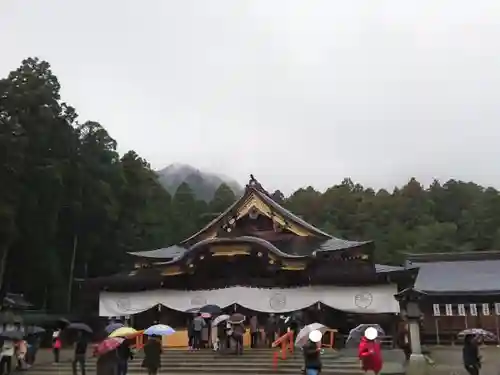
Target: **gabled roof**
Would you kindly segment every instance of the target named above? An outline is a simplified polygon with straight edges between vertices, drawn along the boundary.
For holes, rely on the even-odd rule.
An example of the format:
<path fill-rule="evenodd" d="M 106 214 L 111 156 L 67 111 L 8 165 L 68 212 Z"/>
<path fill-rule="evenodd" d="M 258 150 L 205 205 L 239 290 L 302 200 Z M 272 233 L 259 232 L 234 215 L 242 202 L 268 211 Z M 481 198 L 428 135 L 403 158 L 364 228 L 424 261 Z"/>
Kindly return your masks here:
<path fill-rule="evenodd" d="M 408 264 L 419 263 L 439 262 L 456 261 L 475 261 L 496 260 L 500 260 L 500 251 L 496 250 L 491 250 L 489 251 L 482 251 L 460 252 L 436 253 L 406 254 L 406 259 Z"/>
<path fill-rule="evenodd" d="M 24 298 L 23 294 L 7 293 L 6 294 L 3 299 L 2 303 L 2 307 L 22 310 L 23 309 L 28 309 L 32 307 L 33 305 Z"/>
<path fill-rule="evenodd" d="M 360 246 L 372 241 L 363 242 L 349 241 L 336 238 L 314 226 L 304 220 L 283 207 L 272 199 L 271 195 L 267 192 L 257 180 L 251 175 L 250 180 L 246 187 L 244 195 L 229 207 L 220 215 L 196 233 L 181 242 L 181 245 L 185 245 L 200 235 L 207 231 L 212 229 L 217 225 L 223 222 L 228 216 L 246 203 L 252 194 L 259 199 L 271 209 L 275 213 L 283 217 L 286 222 L 296 225 L 308 231 L 314 236 L 320 239 L 328 240 L 328 247 L 323 250 L 327 251 L 332 250 L 343 249 L 351 247 Z"/>
<path fill-rule="evenodd" d="M 426 294 L 448 295 L 480 294 L 500 294 L 500 260 L 479 260 L 473 261 L 466 260 L 462 261 L 440 261 L 436 262 L 412 263 L 413 266 L 419 267 L 419 272 L 414 284 L 414 290 Z"/>

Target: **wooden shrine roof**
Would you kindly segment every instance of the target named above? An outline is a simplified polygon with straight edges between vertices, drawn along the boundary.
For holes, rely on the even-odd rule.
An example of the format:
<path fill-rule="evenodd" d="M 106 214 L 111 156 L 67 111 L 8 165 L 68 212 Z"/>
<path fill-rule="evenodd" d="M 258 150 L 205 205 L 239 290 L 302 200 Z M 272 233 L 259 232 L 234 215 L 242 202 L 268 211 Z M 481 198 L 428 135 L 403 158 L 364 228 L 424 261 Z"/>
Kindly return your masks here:
<path fill-rule="evenodd" d="M 322 252 L 341 250 L 357 247 L 371 243 L 373 241 L 353 241 L 337 238 L 317 228 L 278 204 L 262 186 L 252 175 L 249 184 L 247 184 L 244 195 L 229 207 L 225 211 L 199 231 L 183 241 L 178 245 L 150 251 L 133 252 L 129 253 L 134 256 L 146 258 L 165 259 L 172 259 L 182 257 L 185 252 L 190 250 L 208 238 L 212 238 L 216 237 L 217 229 L 237 220 L 238 218 L 249 214 L 252 209 L 259 211 L 259 213 L 277 220 L 286 228 L 296 233 L 300 236 L 316 239 L 317 244 L 311 249 L 311 253 L 315 251 Z M 278 254 L 283 256 L 287 256 L 286 251 L 275 246 Z"/>

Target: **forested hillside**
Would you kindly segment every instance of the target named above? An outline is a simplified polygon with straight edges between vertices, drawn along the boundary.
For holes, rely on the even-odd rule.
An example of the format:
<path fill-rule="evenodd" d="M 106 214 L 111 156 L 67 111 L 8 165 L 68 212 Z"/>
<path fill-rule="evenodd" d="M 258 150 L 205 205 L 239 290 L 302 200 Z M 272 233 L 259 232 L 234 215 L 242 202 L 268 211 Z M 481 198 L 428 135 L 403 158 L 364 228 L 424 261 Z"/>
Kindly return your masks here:
<path fill-rule="evenodd" d="M 77 111 L 60 99 L 60 84 L 47 62 L 29 59 L 0 82 L 0 281 L 3 291 L 22 292 L 39 307 L 64 310 L 68 307 L 68 288 L 72 279 L 98 276 L 120 271 L 127 263 L 126 252 L 154 249 L 175 243 L 191 234 L 234 201 L 235 195 L 227 185 L 221 185 L 210 202 L 196 199 L 190 187 L 182 182 L 172 196 L 162 187 L 148 163 L 132 150 L 121 156 L 116 151 L 116 142 L 101 123 L 77 118 Z M 500 248 L 500 196 L 497 190 L 459 181 L 436 182 L 426 189 L 413 179 L 406 185 L 391 192 L 383 190 L 375 191 L 347 179 L 322 193 L 310 188 L 300 189 L 286 199 L 278 190 L 273 196 L 292 211 L 331 234 L 349 239 L 372 239 L 376 241 L 376 255 L 379 262 L 398 263 L 402 260 L 401 252 L 433 252 Z"/>

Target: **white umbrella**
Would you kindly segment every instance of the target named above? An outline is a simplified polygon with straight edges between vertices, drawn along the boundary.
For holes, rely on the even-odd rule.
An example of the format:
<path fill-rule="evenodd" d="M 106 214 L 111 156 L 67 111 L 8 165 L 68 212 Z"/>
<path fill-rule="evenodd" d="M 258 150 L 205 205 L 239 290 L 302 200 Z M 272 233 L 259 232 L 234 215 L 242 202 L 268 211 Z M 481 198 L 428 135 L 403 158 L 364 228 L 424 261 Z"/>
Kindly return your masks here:
<path fill-rule="evenodd" d="M 319 323 L 313 323 L 306 326 L 300 330 L 297 336 L 295 343 L 296 346 L 302 347 L 309 339 L 309 334 L 314 331 L 320 331 L 323 335 L 327 329 L 329 328 L 324 325 Z"/>
<path fill-rule="evenodd" d="M 231 317 L 228 315 L 224 314 L 216 317 L 212 322 L 212 327 L 215 327 L 221 323 L 228 320 Z"/>

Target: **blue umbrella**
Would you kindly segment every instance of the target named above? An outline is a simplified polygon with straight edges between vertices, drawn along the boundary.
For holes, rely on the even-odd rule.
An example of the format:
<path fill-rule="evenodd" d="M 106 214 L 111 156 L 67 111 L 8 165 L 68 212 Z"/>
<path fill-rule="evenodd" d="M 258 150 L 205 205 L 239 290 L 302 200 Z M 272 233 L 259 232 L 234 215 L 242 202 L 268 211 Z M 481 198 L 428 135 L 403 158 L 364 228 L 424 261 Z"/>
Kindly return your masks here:
<path fill-rule="evenodd" d="M 119 322 L 109 323 L 105 328 L 105 332 L 109 334 L 120 328 L 124 327 L 124 324 L 123 324 Z"/>
<path fill-rule="evenodd" d="M 167 325 L 159 324 L 151 326 L 144 331 L 144 334 L 150 336 L 167 336 L 172 334 L 176 332 L 175 331 L 174 329 Z"/>

